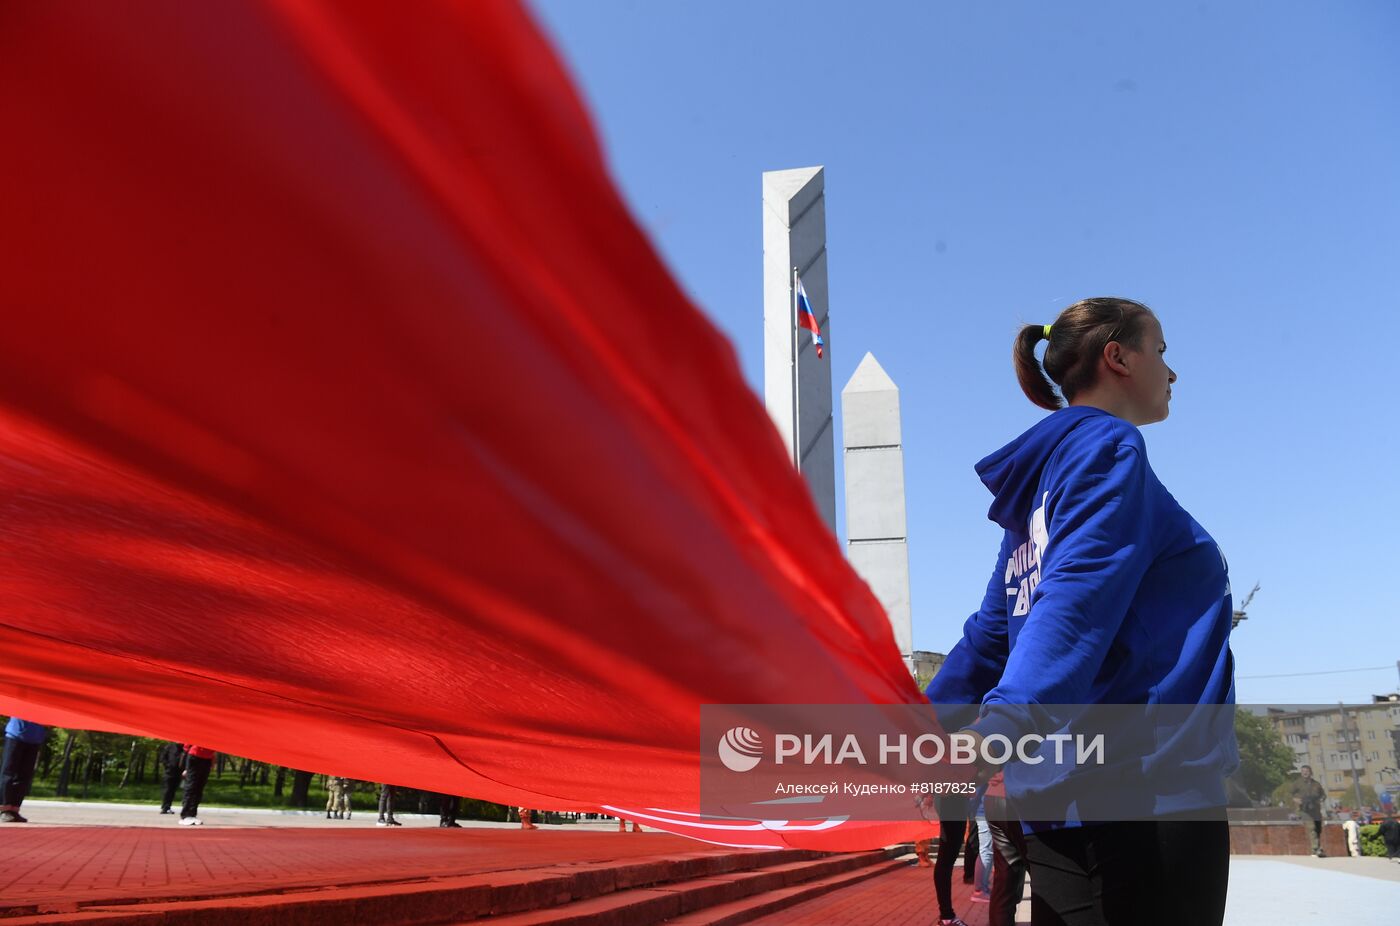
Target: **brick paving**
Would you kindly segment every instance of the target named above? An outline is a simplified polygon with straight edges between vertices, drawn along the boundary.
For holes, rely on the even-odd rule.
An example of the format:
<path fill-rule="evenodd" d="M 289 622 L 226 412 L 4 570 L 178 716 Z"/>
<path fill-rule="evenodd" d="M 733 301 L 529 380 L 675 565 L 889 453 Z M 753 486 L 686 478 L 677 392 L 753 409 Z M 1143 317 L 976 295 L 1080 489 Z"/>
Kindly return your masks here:
<path fill-rule="evenodd" d="M 618 859 L 734 852 L 679 837 L 654 833 L 572 832 L 567 828 L 524 832 L 517 829 L 464 828 L 457 831 L 425 828 L 336 830 L 266 826 L 204 827 L 44 826 L 7 826 L 0 842 L 0 917 L 8 909 L 106 901 L 203 898 L 280 891 L 293 888 L 376 884 Z"/>
<path fill-rule="evenodd" d="M 406 817 L 404 828 L 374 828 L 372 815 L 353 821 L 326 821 L 324 817 L 222 812 L 210 807 L 204 827 L 181 827 L 147 807 L 37 805 L 27 809 L 33 824 L 5 827 L 0 842 L 0 917 L 30 909 L 67 911 L 80 904 L 236 898 L 310 888 L 403 885 L 405 889 L 430 879 L 660 856 L 726 854 L 734 851 L 660 833 L 618 833 L 609 825 L 548 827 L 534 832 L 469 822 L 460 830 L 439 830 L 435 817 Z M 766 923 L 934 923 L 936 914 L 930 870 L 910 867 L 761 920 Z M 968 902 L 959 869 L 953 877 L 957 910 L 971 926 L 985 926 L 986 906 Z"/>
<path fill-rule="evenodd" d="M 231 909 L 247 898 L 306 888 L 387 889 L 397 898 L 433 880 L 511 871 L 514 878 L 598 862 L 731 853 L 735 851 L 658 833 L 619 834 L 608 825 L 548 827 L 535 832 L 469 822 L 460 830 L 438 830 L 432 817 L 408 817 L 402 829 L 375 829 L 371 817 L 351 822 L 210 809 L 205 827 L 183 828 L 145 808 L 44 805 L 24 807 L 35 823 L 0 827 L 0 918 L 30 910 L 68 911 L 78 904 L 227 898 Z M 1377 859 L 1235 856 L 1226 926 L 1272 926 L 1286 922 L 1326 922 L 1343 903 L 1347 921 L 1355 926 L 1390 926 L 1400 894 L 1400 866 Z M 754 920 L 760 926 L 934 926 L 937 920 L 931 870 L 908 866 Z M 954 871 L 954 908 L 969 926 L 986 926 L 987 906 L 968 901 L 969 888 Z M 1029 923 L 1029 903 L 1019 909 L 1019 923 Z"/>

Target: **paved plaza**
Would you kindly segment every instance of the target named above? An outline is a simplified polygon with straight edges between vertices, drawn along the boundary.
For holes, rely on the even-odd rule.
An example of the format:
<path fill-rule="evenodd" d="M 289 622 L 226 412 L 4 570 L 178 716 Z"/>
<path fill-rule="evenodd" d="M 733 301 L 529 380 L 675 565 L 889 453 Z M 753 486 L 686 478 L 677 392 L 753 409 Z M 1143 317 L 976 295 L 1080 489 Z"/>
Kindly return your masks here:
<path fill-rule="evenodd" d="M 29 801 L 23 806 L 30 824 L 6 826 L 0 845 L 0 913 L 22 906 L 89 902 L 126 897 L 182 899 L 311 887 L 371 884 L 664 854 L 728 851 L 663 833 L 623 834 L 604 824 L 543 827 L 536 833 L 520 831 L 518 825 L 466 822 L 461 830 L 438 828 L 436 816 L 406 815 L 400 828 L 376 828 L 373 813 L 343 821 L 325 819 L 324 815 L 245 810 L 201 809 L 202 827 L 179 827 L 177 815 L 161 816 L 155 807 Z"/>
<path fill-rule="evenodd" d="M 212 808 L 202 809 L 203 827 L 182 827 L 150 806 L 30 801 L 24 806 L 31 824 L 6 826 L 0 839 L 0 916 L 31 920 L 26 914 L 72 911 L 79 905 L 192 901 L 225 898 L 232 907 L 254 897 L 294 890 L 371 891 L 382 897 L 421 889 L 425 885 L 481 876 L 525 882 L 547 873 L 629 861 L 638 865 L 735 853 L 730 850 L 660 833 L 618 834 L 615 823 L 545 826 L 536 832 L 521 832 L 516 825 L 465 821 L 463 830 L 440 830 L 435 816 L 405 815 L 403 828 L 378 828 L 371 813 L 344 821 L 326 820 L 323 814 Z M 1391 926 L 1400 910 L 1400 866 L 1381 859 L 1237 856 L 1233 859 L 1227 925 L 1232 926 L 1346 922 L 1350 926 Z M 930 870 L 896 862 L 870 877 L 750 921 L 768 926 L 932 926 L 935 916 Z M 959 873 L 953 878 L 957 911 L 970 926 L 986 924 L 987 905 L 970 903 Z M 1029 922 L 1029 904 L 1022 904 L 1018 921 Z"/>

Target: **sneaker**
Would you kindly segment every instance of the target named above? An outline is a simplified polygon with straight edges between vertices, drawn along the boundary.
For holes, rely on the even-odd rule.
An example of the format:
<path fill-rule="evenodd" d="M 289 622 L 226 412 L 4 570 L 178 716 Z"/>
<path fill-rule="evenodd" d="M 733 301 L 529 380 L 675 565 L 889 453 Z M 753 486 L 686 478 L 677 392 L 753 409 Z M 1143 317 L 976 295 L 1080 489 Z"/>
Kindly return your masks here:
<path fill-rule="evenodd" d="M 974 890 L 969 897 L 969 901 L 980 903 L 989 903 L 989 893 L 978 890 Z"/>
<path fill-rule="evenodd" d="M 389 825 L 387 821 L 382 818 L 376 821 L 376 825 L 381 827 Z"/>
<path fill-rule="evenodd" d="M 165 815 L 175 813 L 172 809 L 168 808 L 164 808 L 160 810 L 160 814 Z"/>
<path fill-rule="evenodd" d="M 21 815 L 16 811 L 5 811 L 0 813 L 0 823 L 28 823 L 27 819 Z"/>
<path fill-rule="evenodd" d="M 202 821 L 197 817 L 181 817 L 179 824 L 183 826 L 195 826 L 202 825 Z"/>
<path fill-rule="evenodd" d="M 439 825 L 442 828 L 462 828 L 460 824 L 455 821 L 441 821 Z"/>
<path fill-rule="evenodd" d="M 386 821 L 386 825 L 391 826 L 402 826 L 401 822 L 391 818 Z"/>

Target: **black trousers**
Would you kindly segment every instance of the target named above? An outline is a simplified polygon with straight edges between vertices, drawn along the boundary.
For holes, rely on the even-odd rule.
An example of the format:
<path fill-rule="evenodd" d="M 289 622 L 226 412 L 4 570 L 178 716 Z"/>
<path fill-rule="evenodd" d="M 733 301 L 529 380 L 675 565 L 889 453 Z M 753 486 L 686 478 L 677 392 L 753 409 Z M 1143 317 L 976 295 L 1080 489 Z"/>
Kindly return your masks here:
<path fill-rule="evenodd" d="M 187 759 L 187 765 L 184 778 L 184 798 L 181 813 L 181 818 L 197 816 L 199 805 L 202 799 L 204 788 L 211 770 L 213 760 L 190 755 Z"/>
<path fill-rule="evenodd" d="M 952 871 L 962 847 L 967 823 L 968 801 L 966 797 L 952 796 L 938 799 L 937 810 L 940 827 L 940 837 L 933 875 L 940 919 L 953 919 L 956 915 L 952 903 Z"/>
<path fill-rule="evenodd" d="M 383 784 L 379 793 L 378 806 L 378 817 L 382 820 L 386 819 L 390 820 L 394 819 L 393 812 L 394 786 Z"/>
<path fill-rule="evenodd" d="M 1219 926 L 1223 919 L 1229 870 L 1229 831 L 1223 819 L 1207 821 L 1163 818 L 1153 821 L 1106 823 L 1025 835 L 1032 880 L 1032 923 L 1036 926 L 1150 926 L 1156 924 Z"/>
<path fill-rule="evenodd" d="M 1014 926 L 1017 907 L 1023 895 L 1027 868 L 1027 846 L 1020 823 L 1008 810 L 1004 796 L 988 796 L 985 800 L 985 812 L 994 847 L 993 877 L 989 902 L 988 926 Z"/>
<path fill-rule="evenodd" d="M 3 756 L 0 760 L 0 805 L 17 809 L 27 795 L 31 787 L 35 769 L 42 744 L 27 743 L 16 737 L 6 736 L 4 740 Z"/>
<path fill-rule="evenodd" d="M 963 882 L 967 884 L 973 883 L 975 879 L 976 867 L 979 860 L 980 836 L 974 819 L 969 819 L 967 823 L 964 840 Z"/>
<path fill-rule="evenodd" d="M 172 805 L 175 793 L 181 782 L 183 771 L 182 766 L 177 764 L 169 767 L 165 770 L 164 789 L 162 796 L 161 808 L 162 812 L 170 810 Z"/>
<path fill-rule="evenodd" d="M 455 822 L 459 807 L 459 800 L 458 796 L 440 795 L 440 824 Z"/>

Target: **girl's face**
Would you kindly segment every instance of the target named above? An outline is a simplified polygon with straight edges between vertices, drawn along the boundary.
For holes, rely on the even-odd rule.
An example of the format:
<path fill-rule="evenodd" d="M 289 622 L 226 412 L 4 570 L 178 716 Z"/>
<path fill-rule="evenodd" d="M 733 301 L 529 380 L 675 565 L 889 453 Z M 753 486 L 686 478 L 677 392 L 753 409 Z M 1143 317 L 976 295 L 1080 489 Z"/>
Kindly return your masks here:
<path fill-rule="evenodd" d="M 1154 318 L 1147 318 L 1138 350 L 1125 350 L 1129 360 L 1128 365 L 1132 375 L 1124 382 L 1133 412 L 1133 423 L 1140 426 L 1164 420 L 1168 417 L 1172 383 L 1178 378 L 1175 373 L 1167 364 L 1164 357 L 1166 346 L 1160 322 Z"/>

